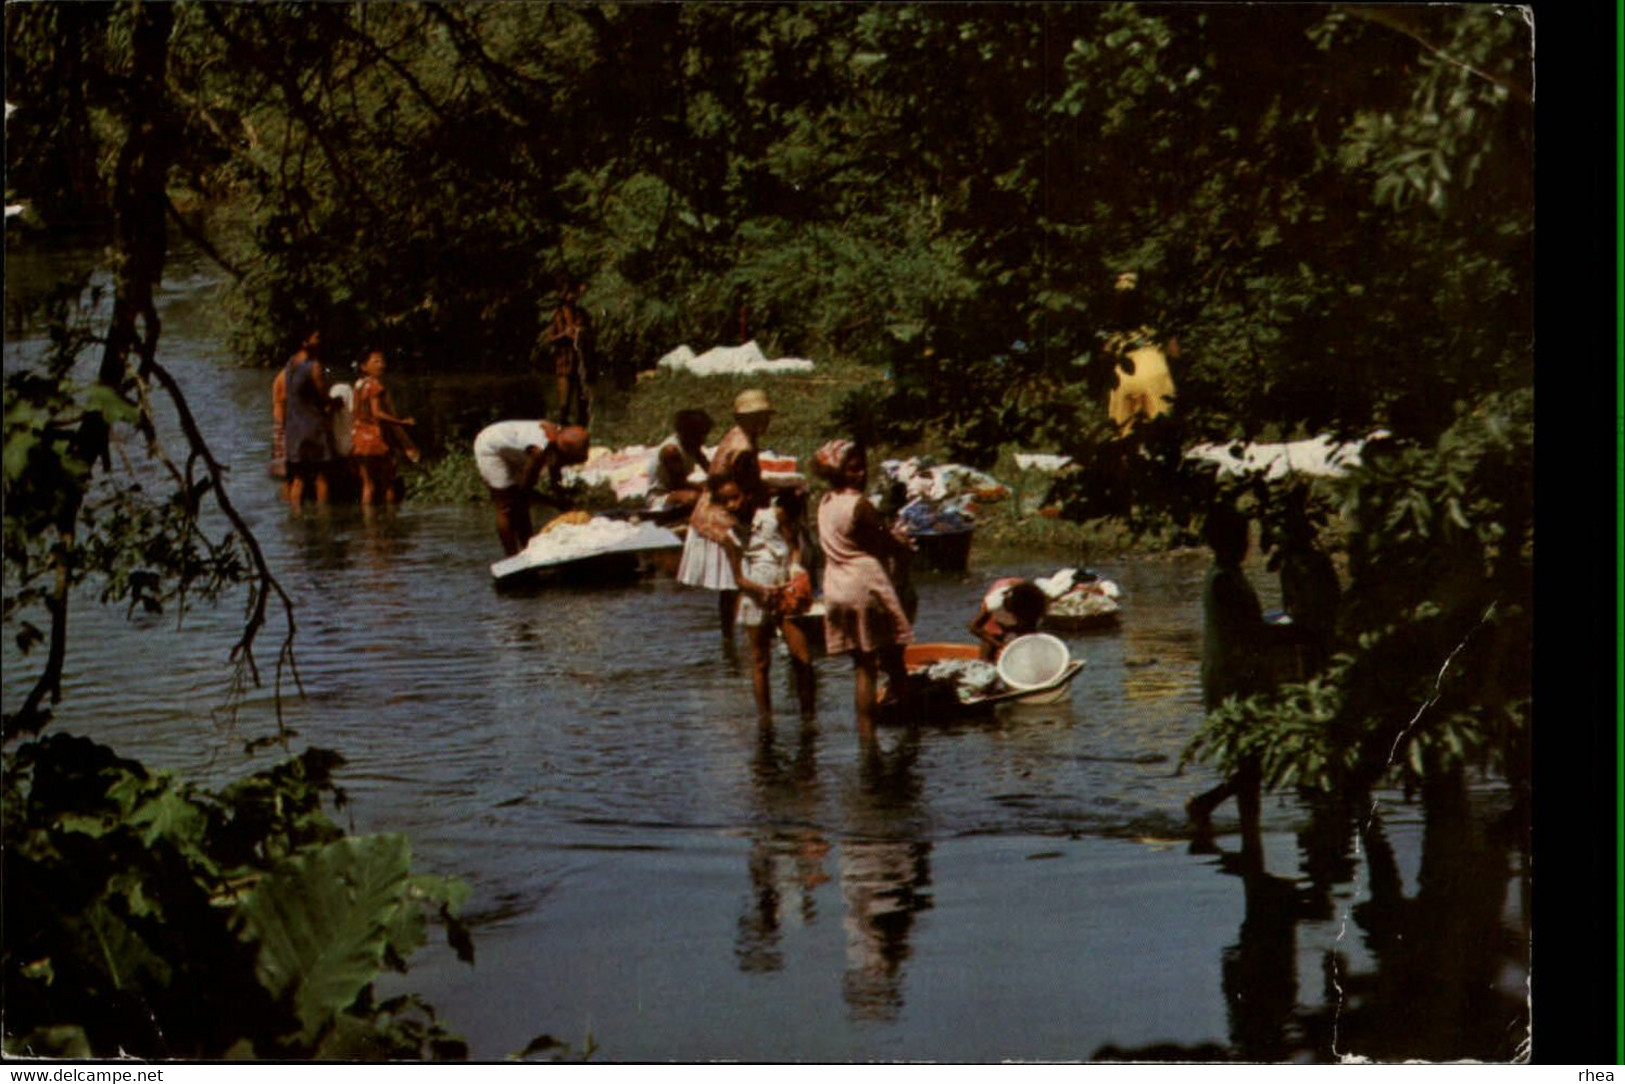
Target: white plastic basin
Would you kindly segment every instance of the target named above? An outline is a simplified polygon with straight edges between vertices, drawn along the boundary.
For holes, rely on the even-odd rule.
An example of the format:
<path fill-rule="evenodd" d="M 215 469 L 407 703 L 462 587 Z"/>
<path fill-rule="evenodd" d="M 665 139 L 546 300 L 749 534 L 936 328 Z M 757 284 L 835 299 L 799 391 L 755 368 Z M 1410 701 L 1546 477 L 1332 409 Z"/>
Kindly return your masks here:
<path fill-rule="evenodd" d="M 1064 676 L 1070 660 L 1070 653 L 1064 642 L 1053 636 L 1041 632 L 1016 638 L 1006 645 L 998 658 L 997 669 L 1001 680 L 1012 690 L 1034 689 L 1048 685 Z"/>

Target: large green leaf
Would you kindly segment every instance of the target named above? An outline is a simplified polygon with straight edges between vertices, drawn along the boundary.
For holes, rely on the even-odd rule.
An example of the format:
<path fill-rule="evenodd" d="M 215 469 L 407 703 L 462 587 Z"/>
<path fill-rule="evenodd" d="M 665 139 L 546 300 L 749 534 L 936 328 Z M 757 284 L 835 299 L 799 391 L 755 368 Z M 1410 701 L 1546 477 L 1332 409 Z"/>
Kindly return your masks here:
<path fill-rule="evenodd" d="M 403 835 L 340 839 L 312 853 L 288 861 L 258 885 L 243 904 L 241 936 L 259 943 L 258 978 L 272 994 L 288 999 L 302 1024 L 301 1041 L 314 1041 L 336 1014 L 349 1007 L 380 971 L 402 908 L 418 905 L 409 900 L 409 843 Z"/>

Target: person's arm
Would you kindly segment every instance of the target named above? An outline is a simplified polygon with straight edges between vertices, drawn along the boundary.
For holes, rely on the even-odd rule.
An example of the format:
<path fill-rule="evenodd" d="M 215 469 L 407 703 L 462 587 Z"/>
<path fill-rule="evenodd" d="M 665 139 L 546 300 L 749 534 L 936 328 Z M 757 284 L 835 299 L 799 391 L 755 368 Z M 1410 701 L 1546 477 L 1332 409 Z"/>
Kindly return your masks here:
<path fill-rule="evenodd" d="M 530 490 L 537 486 L 543 469 L 550 465 L 546 447 L 536 445 L 528 445 L 524 451 L 524 460 L 519 483 L 523 489 Z"/>
<path fill-rule="evenodd" d="M 1004 643 L 996 622 L 984 602 L 979 607 L 977 614 L 967 627 L 972 636 L 988 649 L 994 652 Z"/>
<path fill-rule="evenodd" d="M 286 401 L 286 368 L 275 376 L 273 383 L 272 404 L 273 421 L 279 425 L 285 423 Z"/>
<path fill-rule="evenodd" d="M 376 420 L 400 426 L 415 426 L 415 420 L 411 418 L 401 418 L 395 415 L 395 410 L 388 390 L 381 385 L 373 405 L 373 412 Z"/>
<path fill-rule="evenodd" d="M 398 445 L 398 450 L 411 462 L 415 464 L 421 461 L 421 453 L 406 431 L 404 427 L 415 425 L 415 420 L 411 418 L 401 419 L 393 415 L 395 409 L 386 389 L 381 392 L 379 401 L 387 408 L 387 413 L 375 406 L 375 413 L 380 421 L 391 423 L 393 428 L 384 431 L 387 441 L 393 445 Z"/>
<path fill-rule="evenodd" d="M 900 553 L 906 554 L 913 549 L 912 541 L 899 525 L 888 524 L 885 519 L 867 498 L 861 498 L 854 508 L 854 520 L 858 530 L 860 541 L 866 549 L 879 559 L 886 560 Z"/>
<path fill-rule="evenodd" d="M 535 473 L 531 477 L 530 486 L 534 486 L 539 480 L 541 470 L 544 465 L 550 478 L 550 490 L 543 495 L 545 500 L 561 511 L 574 509 L 575 501 L 566 491 L 563 484 L 562 473 L 564 466 L 559 460 L 556 450 L 550 448 L 541 452 L 536 458 Z"/>

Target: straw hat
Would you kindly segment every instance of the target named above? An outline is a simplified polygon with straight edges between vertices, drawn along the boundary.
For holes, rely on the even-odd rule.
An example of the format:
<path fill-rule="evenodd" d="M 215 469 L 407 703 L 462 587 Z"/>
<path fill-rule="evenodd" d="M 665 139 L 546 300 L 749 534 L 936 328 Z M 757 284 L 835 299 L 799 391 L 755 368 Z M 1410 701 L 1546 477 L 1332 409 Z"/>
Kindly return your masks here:
<path fill-rule="evenodd" d="M 733 411 L 735 415 L 744 415 L 760 413 L 773 413 L 774 409 L 766 393 L 759 389 L 748 389 L 739 393 L 734 402 Z"/>

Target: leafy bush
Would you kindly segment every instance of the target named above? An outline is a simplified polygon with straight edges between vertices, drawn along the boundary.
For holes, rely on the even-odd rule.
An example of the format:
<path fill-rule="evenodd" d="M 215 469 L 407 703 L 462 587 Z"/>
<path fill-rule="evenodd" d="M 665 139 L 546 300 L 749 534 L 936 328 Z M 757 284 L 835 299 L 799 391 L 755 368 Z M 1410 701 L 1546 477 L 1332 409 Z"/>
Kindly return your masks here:
<path fill-rule="evenodd" d="M 1388 775 L 1408 787 L 1478 766 L 1496 771 L 1525 797 L 1530 781 L 1533 628 L 1533 394 L 1525 391 L 1483 398 L 1433 443 L 1370 448 L 1365 466 L 1344 482 L 1343 515 L 1348 522 L 1351 578 L 1341 615 L 1344 656 L 1318 681 L 1213 712 L 1187 750 L 1187 759 L 1211 760 L 1228 772 L 1247 754 L 1261 758 L 1270 783 L 1361 790 Z"/>
<path fill-rule="evenodd" d="M 460 957 L 472 962 L 472 944 L 456 913 L 467 892 L 459 881 L 411 875 L 409 845 L 402 835 L 347 837 L 323 811 L 324 798 L 343 799 L 332 778 L 343 759 L 318 748 L 212 792 L 150 770 L 88 739 L 58 733 L 20 746 L 6 756 L 4 791 L 6 819 L 5 1051 L 11 1055 L 170 1058 L 461 1058 L 466 1046 L 436 1021 L 432 1008 L 414 995 L 375 1001 L 372 983 L 382 969 L 404 970 L 411 954 L 425 942 L 427 918 L 437 914 Z"/>

